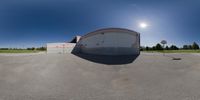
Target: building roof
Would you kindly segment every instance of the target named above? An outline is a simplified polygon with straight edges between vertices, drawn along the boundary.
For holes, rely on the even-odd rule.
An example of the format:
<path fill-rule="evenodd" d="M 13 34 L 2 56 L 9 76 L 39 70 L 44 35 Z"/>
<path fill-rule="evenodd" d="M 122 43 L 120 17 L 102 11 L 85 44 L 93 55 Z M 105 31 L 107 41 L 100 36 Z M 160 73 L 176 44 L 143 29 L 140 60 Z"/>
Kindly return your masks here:
<path fill-rule="evenodd" d="M 76 43 L 80 40 L 81 36 L 76 36 L 68 43 Z"/>
<path fill-rule="evenodd" d="M 124 32 L 136 35 L 141 34 L 135 31 L 123 28 L 104 28 L 102 29 L 101 29 L 88 33 L 80 38 L 84 38 L 95 35 L 96 34 L 98 34 L 108 32 Z"/>

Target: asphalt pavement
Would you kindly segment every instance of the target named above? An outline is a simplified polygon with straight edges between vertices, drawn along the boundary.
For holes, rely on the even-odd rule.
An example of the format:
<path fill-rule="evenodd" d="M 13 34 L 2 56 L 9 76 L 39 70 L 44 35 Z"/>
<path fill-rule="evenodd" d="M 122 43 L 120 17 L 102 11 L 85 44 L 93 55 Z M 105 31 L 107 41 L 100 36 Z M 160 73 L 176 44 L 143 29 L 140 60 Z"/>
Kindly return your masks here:
<path fill-rule="evenodd" d="M 200 100 L 200 55 L 196 54 L 166 54 L 167 56 L 157 53 L 140 53 L 142 54 L 131 62 L 124 64 L 107 64 L 95 62 L 72 54 L 51 54 L 25 55 L 12 56 L 0 55 L 0 100 Z M 172 57 L 178 57 L 182 60 L 173 60 Z"/>

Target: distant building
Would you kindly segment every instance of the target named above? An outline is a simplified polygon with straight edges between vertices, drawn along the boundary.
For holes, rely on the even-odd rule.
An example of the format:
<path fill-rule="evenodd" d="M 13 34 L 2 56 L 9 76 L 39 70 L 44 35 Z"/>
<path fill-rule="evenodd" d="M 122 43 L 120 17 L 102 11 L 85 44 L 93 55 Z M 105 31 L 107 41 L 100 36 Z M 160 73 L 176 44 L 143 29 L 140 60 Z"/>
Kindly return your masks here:
<path fill-rule="evenodd" d="M 47 46 L 47 52 L 50 53 L 65 53 L 69 52 L 90 54 L 99 55 L 139 55 L 140 53 L 140 34 L 137 32 L 131 30 L 119 28 L 104 28 L 106 29 L 102 29 L 91 32 L 81 37 L 80 36 L 76 36 L 70 43 L 48 43 Z"/>
<path fill-rule="evenodd" d="M 71 41 L 67 43 L 47 43 L 47 53 L 71 53 L 75 46 L 78 41 L 80 40 L 81 36 L 77 36 L 73 38 L 72 41 Z"/>

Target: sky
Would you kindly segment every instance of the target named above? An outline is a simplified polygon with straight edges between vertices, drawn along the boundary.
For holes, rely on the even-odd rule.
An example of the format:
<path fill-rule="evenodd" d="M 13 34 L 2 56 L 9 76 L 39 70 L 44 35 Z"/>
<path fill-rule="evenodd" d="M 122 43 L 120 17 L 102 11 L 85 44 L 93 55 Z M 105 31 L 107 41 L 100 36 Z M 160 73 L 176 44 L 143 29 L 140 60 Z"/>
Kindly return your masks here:
<path fill-rule="evenodd" d="M 112 27 L 125 28 L 133 30 L 139 32 L 141 35 L 141 46 L 152 46 L 158 43 L 162 40 L 167 40 L 169 45 L 174 44 L 180 47 L 185 44 L 191 44 L 194 42 L 200 43 L 200 0 L 0 0 L 0 47 L 20 48 L 45 46 L 46 43 L 57 42 L 67 42 L 71 40 L 74 36 L 79 35 L 83 35 L 87 33 L 98 29 Z M 138 27 L 140 23 L 146 23 L 148 26 L 145 28 Z"/>

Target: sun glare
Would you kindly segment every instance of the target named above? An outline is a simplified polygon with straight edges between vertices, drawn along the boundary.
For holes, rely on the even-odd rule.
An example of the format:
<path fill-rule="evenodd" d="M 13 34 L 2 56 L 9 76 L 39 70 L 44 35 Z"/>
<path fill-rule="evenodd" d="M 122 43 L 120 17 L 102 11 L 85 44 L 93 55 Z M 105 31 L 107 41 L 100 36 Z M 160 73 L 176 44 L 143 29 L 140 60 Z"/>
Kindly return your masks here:
<path fill-rule="evenodd" d="M 147 24 L 143 22 L 144 23 L 140 23 L 139 26 L 142 28 L 146 28 L 148 25 Z"/>

